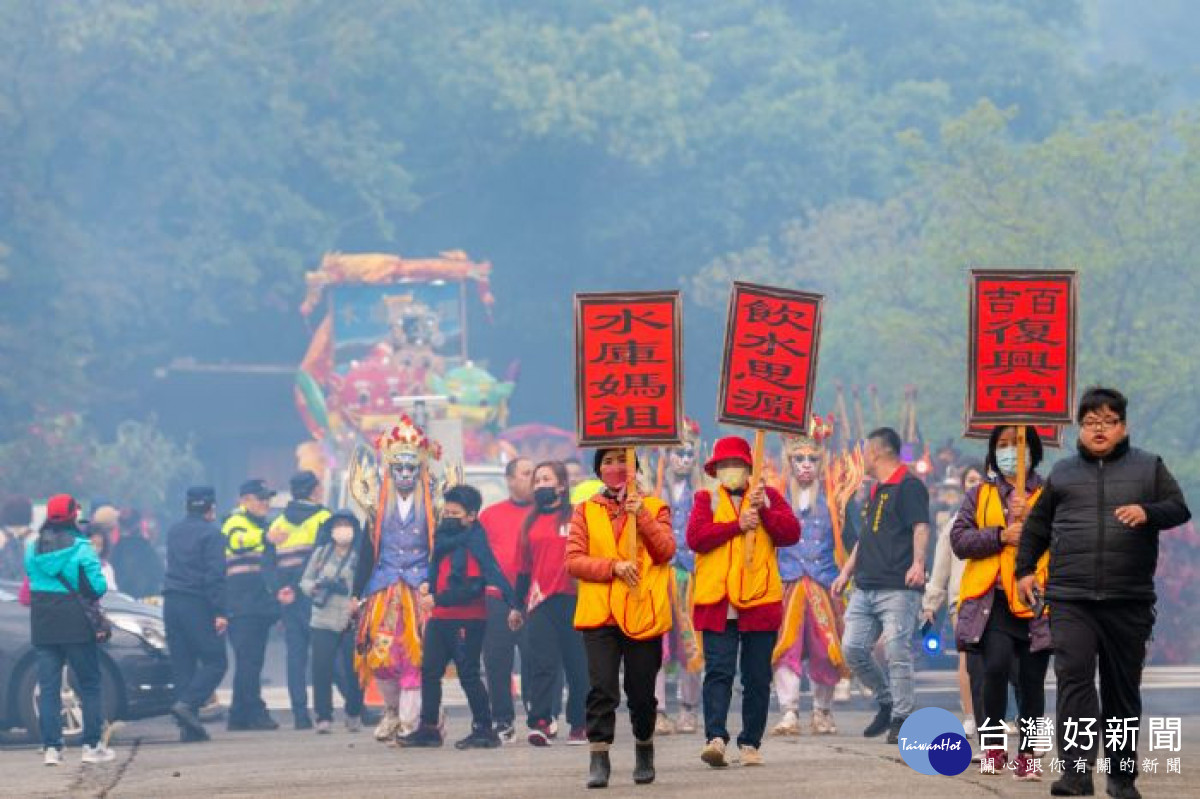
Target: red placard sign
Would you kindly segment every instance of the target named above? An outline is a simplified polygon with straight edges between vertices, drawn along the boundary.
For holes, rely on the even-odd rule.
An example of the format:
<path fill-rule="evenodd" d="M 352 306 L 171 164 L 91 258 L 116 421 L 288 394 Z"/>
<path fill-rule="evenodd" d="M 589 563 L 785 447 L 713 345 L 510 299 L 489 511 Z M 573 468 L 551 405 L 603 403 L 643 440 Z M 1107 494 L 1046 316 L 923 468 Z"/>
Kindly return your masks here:
<path fill-rule="evenodd" d="M 729 303 L 723 364 L 718 400 L 718 422 L 786 433 L 806 433 L 809 427 L 817 363 L 823 296 L 815 294 L 734 281 Z"/>
<path fill-rule="evenodd" d="M 576 391 L 576 415 L 578 443 L 582 447 L 656 445 L 673 445 L 679 442 L 682 423 L 682 352 L 680 296 L 678 291 L 654 292 L 592 293 L 575 295 Z"/>
<path fill-rule="evenodd" d="M 1063 427 L 1056 425 L 1037 425 L 1032 428 L 1036 430 L 1043 446 L 1050 448 L 1061 448 L 1063 437 Z M 969 439 L 989 440 L 992 430 L 991 426 L 972 425 L 967 427 L 962 437 Z"/>
<path fill-rule="evenodd" d="M 997 270 L 972 270 L 969 343 L 968 427 L 1001 424 L 1071 424 L 1074 412 L 1076 315 L 1077 297 L 1074 271 Z"/>

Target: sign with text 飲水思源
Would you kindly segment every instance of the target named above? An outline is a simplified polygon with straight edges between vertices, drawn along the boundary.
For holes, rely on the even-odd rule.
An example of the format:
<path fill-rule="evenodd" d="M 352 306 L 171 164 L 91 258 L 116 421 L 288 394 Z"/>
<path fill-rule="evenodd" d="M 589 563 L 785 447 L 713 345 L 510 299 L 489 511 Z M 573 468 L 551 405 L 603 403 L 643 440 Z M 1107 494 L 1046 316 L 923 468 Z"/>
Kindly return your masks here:
<path fill-rule="evenodd" d="M 818 354 L 823 297 L 816 294 L 735 281 L 730 296 L 718 402 L 718 422 L 761 430 L 805 434 L 809 428 Z"/>
<path fill-rule="evenodd" d="M 654 292 L 586 293 L 575 295 L 576 395 L 576 428 L 580 447 L 614 446 L 673 445 L 679 442 L 683 419 L 682 386 L 682 343 L 680 295 L 677 291 Z"/>
<path fill-rule="evenodd" d="M 1002 270 L 978 269 L 971 272 L 968 361 L 967 428 L 1004 424 L 1037 425 L 1070 425 L 1074 409 L 1077 289 L 1074 271 Z"/>

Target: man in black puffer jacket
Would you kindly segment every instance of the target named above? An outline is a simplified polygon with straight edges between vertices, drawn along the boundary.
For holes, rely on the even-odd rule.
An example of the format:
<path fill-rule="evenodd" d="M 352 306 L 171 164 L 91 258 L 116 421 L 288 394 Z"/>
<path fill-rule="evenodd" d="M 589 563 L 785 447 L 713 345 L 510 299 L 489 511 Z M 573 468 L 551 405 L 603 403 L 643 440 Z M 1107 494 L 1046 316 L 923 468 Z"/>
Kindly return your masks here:
<path fill-rule="evenodd" d="M 1045 598 L 1049 607 L 1057 683 L 1058 751 L 1067 764 L 1066 775 L 1051 787 L 1052 796 L 1089 796 L 1094 791 L 1091 774 L 1100 741 L 1108 739 L 1106 719 L 1139 719 L 1142 707 L 1139 685 L 1155 614 L 1154 580 L 1160 531 L 1187 523 L 1191 515 L 1178 484 L 1158 456 L 1130 447 L 1126 425 L 1127 399 L 1115 389 L 1091 388 L 1083 395 L 1076 418 L 1080 426 L 1078 454 L 1055 464 L 1041 498 L 1025 521 L 1017 556 L 1018 591 L 1032 607 L 1035 565 L 1040 555 L 1050 549 L 1049 575 Z M 1124 743 L 1105 752 L 1111 761 L 1107 792 L 1113 797 L 1138 797 L 1136 733 L 1122 736 Z M 1103 708 L 1093 685 L 1098 658 Z M 1087 763 L 1089 770 L 1080 774 L 1074 767 L 1079 759 Z"/>

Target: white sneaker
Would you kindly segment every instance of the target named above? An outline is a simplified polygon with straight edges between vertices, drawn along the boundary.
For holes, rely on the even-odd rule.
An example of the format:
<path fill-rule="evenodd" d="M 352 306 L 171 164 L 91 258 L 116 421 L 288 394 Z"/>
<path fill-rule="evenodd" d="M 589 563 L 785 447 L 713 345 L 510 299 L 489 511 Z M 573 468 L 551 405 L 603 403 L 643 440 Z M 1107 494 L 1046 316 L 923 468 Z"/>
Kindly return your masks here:
<path fill-rule="evenodd" d="M 57 766 L 61 764 L 62 756 L 61 750 L 57 748 L 52 747 L 44 749 L 44 765 L 49 766 Z"/>
<path fill-rule="evenodd" d="M 976 736 L 978 731 L 976 723 L 973 717 L 968 717 L 963 719 L 963 727 L 967 738 L 972 739 Z"/>
<path fill-rule="evenodd" d="M 378 741 L 386 741 L 394 737 L 399 729 L 400 725 L 400 721 L 398 713 L 395 709 L 387 708 L 383 717 L 375 729 L 374 736 Z"/>
<path fill-rule="evenodd" d="M 102 744 L 97 744 L 94 748 L 87 745 L 82 746 L 82 756 L 81 761 L 85 764 L 99 764 L 113 761 L 116 757 L 115 752 Z"/>
<path fill-rule="evenodd" d="M 777 725 L 772 729 L 771 734 L 775 736 L 795 736 L 800 734 L 800 727 L 799 718 L 797 712 L 793 710 L 787 710 Z"/>

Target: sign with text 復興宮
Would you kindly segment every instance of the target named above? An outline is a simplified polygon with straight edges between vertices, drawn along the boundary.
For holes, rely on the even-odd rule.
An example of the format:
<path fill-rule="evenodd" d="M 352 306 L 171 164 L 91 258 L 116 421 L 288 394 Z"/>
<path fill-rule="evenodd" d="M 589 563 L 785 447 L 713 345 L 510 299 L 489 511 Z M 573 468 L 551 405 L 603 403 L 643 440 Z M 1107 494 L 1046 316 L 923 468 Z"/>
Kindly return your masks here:
<path fill-rule="evenodd" d="M 581 447 L 661 445 L 678 444 L 682 425 L 682 347 L 680 295 L 677 291 L 656 292 L 586 293 L 575 295 L 576 401 L 577 438 Z"/>
<path fill-rule="evenodd" d="M 823 299 L 821 295 L 734 281 L 729 304 L 718 404 L 718 419 L 720 423 L 785 433 L 807 434 L 811 420 L 812 393 L 815 381 Z"/>
<path fill-rule="evenodd" d="M 1073 420 L 1075 385 L 1075 361 L 1077 290 L 1074 271 L 1002 270 L 977 270 L 971 272 L 968 360 L 967 428 L 990 427 L 999 424 L 1042 425 L 1070 425 Z"/>

